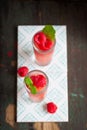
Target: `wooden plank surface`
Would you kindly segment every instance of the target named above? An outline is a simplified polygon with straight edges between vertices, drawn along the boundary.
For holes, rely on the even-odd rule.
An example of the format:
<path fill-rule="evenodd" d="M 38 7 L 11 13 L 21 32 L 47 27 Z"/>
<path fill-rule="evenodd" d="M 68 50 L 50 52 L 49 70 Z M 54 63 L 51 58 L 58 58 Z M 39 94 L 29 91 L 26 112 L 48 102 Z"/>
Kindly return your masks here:
<path fill-rule="evenodd" d="M 86 130 L 87 128 L 87 74 L 87 3 L 85 2 L 72 1 L 63 3 L 62 2 L 54 1 L 46 1 L 24 0 L 14 0 L 16 1 L 6 0 L 8 1 L 3 0 L 0 5 L 1 22 L 0 25 L 1 25 L 0 34 L 1 38 L 0 39 L 0 128 L 1 130 L 5 129 L 8 130 L 12 129 L 19 130 L 29 130 L 33 129 L 40 130 L 78 130 L 76 129 L 82 130 Z M 69 97 L 69 122 L 67 123 L 61 123 L 63 122 L 57 123 L 46 123 L 15 123 L 16 115 L 16 80 L 17 58 L 17 25 L 20 25 L 18 24 L 25 25 L 53 24 L 62 25 L 67 25 L 67 29 L 68 51 L 68 75 Z"/>

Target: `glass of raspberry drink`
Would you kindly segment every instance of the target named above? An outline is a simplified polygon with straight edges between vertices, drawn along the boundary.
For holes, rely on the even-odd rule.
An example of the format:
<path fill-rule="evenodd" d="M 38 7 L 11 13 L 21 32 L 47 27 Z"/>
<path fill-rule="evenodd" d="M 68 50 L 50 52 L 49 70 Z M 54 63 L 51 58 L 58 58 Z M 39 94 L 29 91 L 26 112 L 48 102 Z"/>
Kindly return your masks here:
<path fill-rule="evenodd" d="M 39 102 L 43 100 L 45 97 L 48 86 L 49 81 L 47 75 L 42 71 L 38 70 L 35 70 L 31 71 L 26 75 L 24 79 L 25 87 L 27 91 L 31 101 L 35 102 Z"/>
<path fill-rule="evenodd" d="M 36 33 L 35 34 L 33 37 L 33 47 L 35 58 L 37 64 L 43 66 L 47 65 L 51 62 L 53 55 L 56 42 L 55 38 L 54 34 L 55 36 L 55 29 L 54 31 L 52 26 L 48 25 L 44 27 L 44 29 Z M 50 34 L 52 33 L 52 32 L 53 31 L 53 34 Z M 53 35 L 53 37 L 51 36 Z M 49 29 L 50 28 L 52 29 Z"/>

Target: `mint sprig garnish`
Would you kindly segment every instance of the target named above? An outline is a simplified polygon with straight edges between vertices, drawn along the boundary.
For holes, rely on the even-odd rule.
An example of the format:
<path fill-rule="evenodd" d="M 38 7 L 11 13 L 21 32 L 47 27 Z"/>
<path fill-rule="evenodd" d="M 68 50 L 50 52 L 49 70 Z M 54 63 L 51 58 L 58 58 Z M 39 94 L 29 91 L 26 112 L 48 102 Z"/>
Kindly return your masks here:
<path fill-rule="evenodd" d="M 27 87 L 28 85 L 30 89 L 32 94 L 36 94 L 37 92 L 36 88 L 33 84 L 32 80 L 27 76 L 24 78 L 25 85 L 26 83 Z"/>
<path fill-rule="evenodd" d="M 55 40 L 55 34 L 56 32 L 52 25 L 45 25 L 45 26 L 42 30 L 42 31 L 46 36 L 52 40 Z"/>

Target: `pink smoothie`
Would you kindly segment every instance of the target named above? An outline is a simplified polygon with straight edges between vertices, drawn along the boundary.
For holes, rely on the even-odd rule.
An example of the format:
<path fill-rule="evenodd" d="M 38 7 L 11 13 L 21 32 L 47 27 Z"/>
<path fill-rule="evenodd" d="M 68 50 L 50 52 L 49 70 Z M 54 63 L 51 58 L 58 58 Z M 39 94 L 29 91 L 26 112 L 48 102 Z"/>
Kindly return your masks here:
<path fill-rule="evenodd" d="M 39 102 L 43 100 L 45 97 L 48 85 L 48 79 L 47 75 L 43 72 L 39 70 L 35 70 L 31 71 L 26 75 L 30 77 L 29 78 L 32 80 L 34 87 L 36 87 L 37 92 L 35 93 L 37 94 L 32 94 L 31 91 L 30 87 L 26 85 L 26 89 L 28 93 L 31 100 L 35 102 Z"/>

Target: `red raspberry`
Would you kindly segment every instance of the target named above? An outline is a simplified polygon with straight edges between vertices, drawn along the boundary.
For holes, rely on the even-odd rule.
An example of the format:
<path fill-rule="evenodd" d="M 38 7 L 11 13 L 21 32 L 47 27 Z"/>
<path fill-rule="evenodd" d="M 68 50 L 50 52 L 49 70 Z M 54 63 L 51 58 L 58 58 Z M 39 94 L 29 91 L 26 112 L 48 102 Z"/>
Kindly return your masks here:
<path fill-rule="evenodd" d="M 23 77 L 27 75 L 25 74 L 27 74 L 29 70 L 26 66 L 23 66 L 19 68 L 17 72 L 18 72 L 19 76 Z"/>
<path fill-rule="evenodd" d="M 30 77 L 32 80 L 34 85 L 39 89 L 41 86 L 41 88 L 45 86 L 46 84 L 46 78 L 42 75 L 39 74 L 39 75 L 34 76 L 34 75 Z"/>
<path fill-rule="evenodd" d="M 48 39 L 46 35 L 42 32 L 37 32 L 34 36 L 34 41 L 37 47 L 42 50 L 47 50 L 51 48 L 53 46 L 54 42 L 52 40 Z"/>
<path fill-rule="evenodd" d="M 47 50 L 51 48 L 53 45 L 54 44 L 53 41 L 49 40 L 51 39 L 46 39 L 45 46 L 46 51 Z"/>
<path fill-rule="evenodd" d="M 49 102 L 48 104 L 47 102 L 47 111 L 50 113 L 55 113 L 57 109 L 56 103 L 55 105 L 53 102 Z"/>
<path fill-rule="evenodd" d="M 41 50 L 44 50 L 44 45 L 46 41 L 46 37 L 44 33 L 42 32 L 37 32 L 34 36 L 34 40 L 38 46 Z"/>

